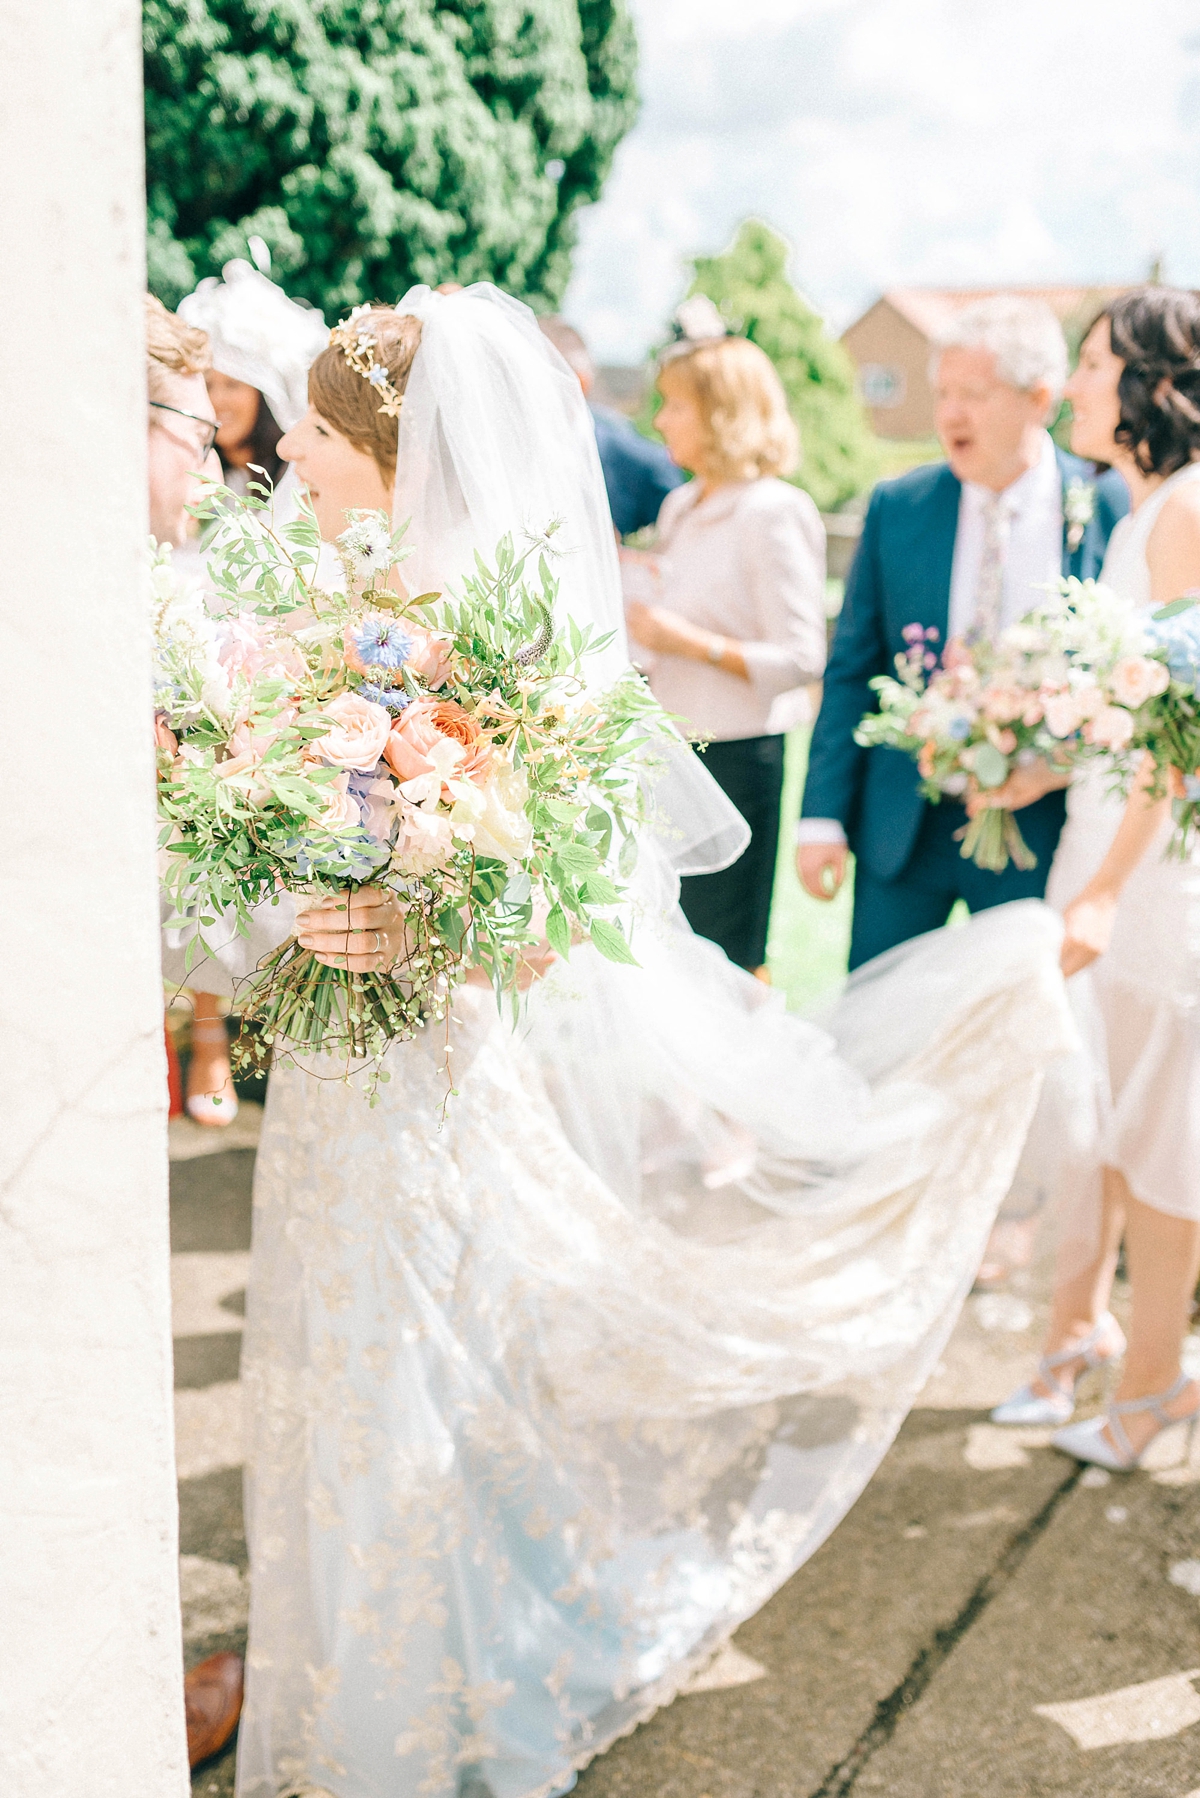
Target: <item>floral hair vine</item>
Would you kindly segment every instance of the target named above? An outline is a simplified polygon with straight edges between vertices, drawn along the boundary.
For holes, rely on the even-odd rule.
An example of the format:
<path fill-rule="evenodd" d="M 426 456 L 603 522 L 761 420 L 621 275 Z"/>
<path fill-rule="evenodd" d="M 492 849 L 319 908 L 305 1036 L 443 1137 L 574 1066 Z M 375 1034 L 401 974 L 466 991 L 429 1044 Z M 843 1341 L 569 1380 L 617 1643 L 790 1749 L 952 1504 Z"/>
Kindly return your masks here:
<path fill-rule="evenodd" d="M 378 412 L 397 419 L 401 411 L 403 397 L 392 384 L 385 366 L 376 359 L 376 341 L 373 333 L 355 322 L 371 311 L 370 305 L 364 304 L 354 308 L 347 319 L 330 331 L 330 347 L 339 348 L 352 368 L 373 387 L 381 397 Z"/>

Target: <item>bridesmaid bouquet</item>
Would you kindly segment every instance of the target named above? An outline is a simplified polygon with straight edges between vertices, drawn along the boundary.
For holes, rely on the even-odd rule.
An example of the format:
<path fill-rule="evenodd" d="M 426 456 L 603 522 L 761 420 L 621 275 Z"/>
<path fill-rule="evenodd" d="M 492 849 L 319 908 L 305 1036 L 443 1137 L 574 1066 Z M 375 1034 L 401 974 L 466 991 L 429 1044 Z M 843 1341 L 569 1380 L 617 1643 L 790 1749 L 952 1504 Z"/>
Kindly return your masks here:
<path fill-rule="evenodd" d="M 515 995 L 522 957 L 544 935 L 560 955 L 585 940 L 614 962 L 635 960 L 619 914 L 645 814 L 643 771 L 654 742 L 675 737 L 670 720 L 632 672 L 601 694 L 589 693 L 585 664 L 609 639 L 552 620 L 557 587 L 548 563 L 552 530 L 520 550 L 506 536 L 455 598 L 429 592 L 406 600 L 386 583 L 406 551 L 383 513 L 358 513 L 338 542 L 347 591 L 326 593 L 316 583 L 320 544 L 311 512 L 277 534 L 264 522 L 264 501 L 216 488 L 199 513 L 216 527 L 207 557 L 216 600 L 181 582 L 162 546 L 153 561 L 158 800 L 174 928 L 190 928 L 189 966 L 220 916 L 247 934 L 255 908 L 286 890 L 315 896 L 369 883 L 391 889 L 405 906 L 407 950 L 391 971 L 360 975 L 324 966 L 292 939 L 265 958 L 239 995 L 240 1015 L 262 1027 L 243 1054 L 326 1051 L 379 1061 L 388 1047 L 446 1013 L 452 986 L 471 967 L 485 968 L 499 996 Z"/>
<path fill-rule="evenodd" d="M 906 627 L 907 651 L 896 658 L 897 675 L 877 677 L 869 683 L 879 696 L 879 709 L 862 718 L 854 739 L 864 746 L 882 745 L 903 750 L 916 760 L 924 796 L 931 801 L 1001 788 L 1016 768 L 1041 760 L 1065 774 L 1081 759 L 1108 755 L 1123 776 L 1155 699 L 1166 691 L 1171 676 L 1127 603 L 1097 582 L 1069 579 L 1050 591 L 1046 600 L 993 642 L 950 640 L 940 661 L 935 648 L 939 633 L 916 624 Z M 1012 811 L 992 806 L 968 821 L 961 834 L 961 854 L 983 868 L 1000 872 L 1012 861 L 1024 871 L 1036 865 Z"/>
<path fill-rule="evenodd" d="M 1151 753 L 1159 773 L 1151 793 L 1159 797 L 1165 789 L 1163 773 L 1167 768 L 1179 771 L 1183 796 L 1174 799 L 1172 807 L 1175 827 L 1165 853 L 1169 859 L 1189 860 L 1200 815 L 1200 595 L 1187 594 L 1155 612 L 1146 626 L 1148 652 L 1162 669 L 1155 690 L 1138 712 L 1132 746 Z"/>

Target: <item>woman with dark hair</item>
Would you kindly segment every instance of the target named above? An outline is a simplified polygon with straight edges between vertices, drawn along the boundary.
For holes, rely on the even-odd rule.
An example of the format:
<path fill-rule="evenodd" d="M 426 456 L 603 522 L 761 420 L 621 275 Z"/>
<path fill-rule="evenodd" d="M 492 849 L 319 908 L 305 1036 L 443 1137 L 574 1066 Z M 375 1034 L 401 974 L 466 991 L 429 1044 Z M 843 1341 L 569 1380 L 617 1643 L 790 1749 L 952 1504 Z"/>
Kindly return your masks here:
<path fill-rule="evenodd" d="M 179 316 L 208 333 L 213 363 L 207 377 L 209 395 L 219 423 L 216 445 L 227 486 L 243 494 L 252 481 L 263 479 L 251 471 L 262 468 L 276 493 L 276 519 L 286 521 L 296 501 L 296 482 L 278 448 L 281 437 L 296 424 L 307 408 L 307 370 L 328 342 L 322 313 L 298 303 L 251 264 L 236 260 L 226 264 L 219 279 L 209 276 L 180 304 Z"/>
<path fill-rule="evenodd" d="M 1127 1346 L 1107 1308 L 1122 1237 L 1126 1247 L 1133 1299 L 1127 1360 L 1109 1412 L 1060 1430 L 1054 1442 L 1072 1454 L 1113 1469 L 1135 1468 L 1152 1440 L 1172 1423 L 1200 1418 L 1200 1385 L 1180 1371 L 1200 1257 L 1200 864 L 1164 861 L 1169 802 L 1146 798 L 1147 766 L 1125 808 L 1099 773 L 1076 780 L 1069 793 L 1068 818 L 1049 878 L 1046 898 L 1065 913 L 1064 963 L 1086 1048 L 1075 1067 L 1060 1137 L 1070 1145 L 1056 1183 L 1063 1216 L 1053 1314 L 1039 1374 L 992 1414 L 995 1422 L 1065 1425 L 1073 1413 L 1075 1386 L 1086 1369 L 1117 1359 Z M 1190 292 L 1147 286 L 1114 300 L 1091 328 L 1066 393 L 1073 407 L 1071 447 L 1077 454 L 1116 466 L 1130 487 L 1132 509 L 1110 539 L 1101 579 L 1146 612 L 1200 587 L 1200 300 Z"/>

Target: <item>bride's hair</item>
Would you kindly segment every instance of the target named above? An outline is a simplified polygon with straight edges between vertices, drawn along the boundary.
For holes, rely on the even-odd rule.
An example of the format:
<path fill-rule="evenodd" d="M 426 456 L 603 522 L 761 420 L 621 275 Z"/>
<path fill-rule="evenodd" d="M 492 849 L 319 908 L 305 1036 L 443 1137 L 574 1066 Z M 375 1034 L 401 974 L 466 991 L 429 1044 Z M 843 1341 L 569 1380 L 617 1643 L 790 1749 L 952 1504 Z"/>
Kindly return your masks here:
<path fill-rule="evenodd" d="M 1200 298 L 1189 291 L 1149 285 L 1121 295 L 1099 315 L 1108 319 L 1113 353 L 1124 362 L 1118 388 L 1120 420 L 1115 432 L 1116 441 L 1128 447 L 1142 473 L 1168 475 L 1200 456 Z"/>
<path fill-rule="evenodd" d="M 729 336 L 674 345 L 660 358 L 659 387 L 670 381 L 682 381 L 698 405 L 708 439 L 704 474 L 721 479 L 743 481 L 792 473 L 800 459 L 799 435 L 788 410 L 785 392 L 772 362 L 761 348 L 743 337 Z"/>
<path fill-rule="evenodd" d="M 332 345 L 317 357 L 307 376 L 309 400 L 322 417 L 357 448 L 373 456 L 387 486 L 395 480 L 397 449 L 397 419 L 379 410 L 380 391 L 352 366 L 341 349 Z M 376 305 L 358 315 L 354 323 L 361 334 L 369 331 L 374 341 L 374 360 L 384 368 L 395 392 L 403 395 L 421 337 L 421 321 L 410 315 L 398 315 L 392 308 Z"/>

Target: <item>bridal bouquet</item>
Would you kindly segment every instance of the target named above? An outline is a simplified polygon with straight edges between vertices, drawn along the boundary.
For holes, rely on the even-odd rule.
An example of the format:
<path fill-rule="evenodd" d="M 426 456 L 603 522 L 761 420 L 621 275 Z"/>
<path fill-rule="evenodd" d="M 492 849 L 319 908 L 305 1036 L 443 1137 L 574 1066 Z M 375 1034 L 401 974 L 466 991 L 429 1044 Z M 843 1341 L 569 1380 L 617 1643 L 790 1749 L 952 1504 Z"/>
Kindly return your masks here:
<path fill-rule="evenodd" d="M 924 796 L 932 801 L 1003 787 L 1014 769 L 1041 759 L 1065 774 L 1081 758 L 1107 755 L 1123 774 L 1150 716 L 1147 707 L 1167 689 L 1170 675 L 1126 602 L 1096 582 L 1068 579 L 994 642 L 951 640 L 939 662 L 935 649 L 938 633 L 915 624 L 904 631 L 909 650 L 896 658 L 897 675 L 878 677 L 869 683 L 879 696 L 879 709 L 863 717 L 854 737 L 861 745 L 884 745 L 903 750 L 916 759 Z M 961 854 L 983 868 L 1001 872 L 1011 859 L 1022 870 L 1037 865 L 1012 812 L 995 806 L 970 819 L 963 830 Z"/>
<path fill-rule="evenodd" d="M 315 582 L 320 544 L 310 512 L 277 535 L 262 520 L 263 502 L 217 488 L 200 511 L 216 528 L 208 553 L 215 601 L 180 582 L 167 549 L 156 549 L 153 570 L 159 808 L 174 926 L 193 930 L 189 956 L 203 952 L 205 930 L 225 915 L 245 934 L 255 907 L 287 890 L 314 896 L 366 884 L 390 888 L 404 904 L 407 948 L 389 971 L 358 975 L 323 965 L 291 939 L 265 959 L 238 998 L 242 1017 L 261 1024 L 261 1044 L 277 1053 L 318 1050 L 374 1059 L 447 1010 L 451 987 L 472 965 L 486 969 L 498 994 L 515 994 L 522 955 L 544 935 L 559 954 L 588 939 L 612 961 L 634 961 L 618 911 L 636 857 L 647 751 L 674 735 L 670 721 L 632 672 L 601 694 L 589 695 L 585 663 L 607 641 L 575 626 L 555 627 L 549 534 L 519 551 L 508 536 L 454 598 L 430 592 L 405 600 L 386 583 L 406 551 L 383 513 L 358 513 L 338 543 L 347 590 L 326 593 Z"/>

